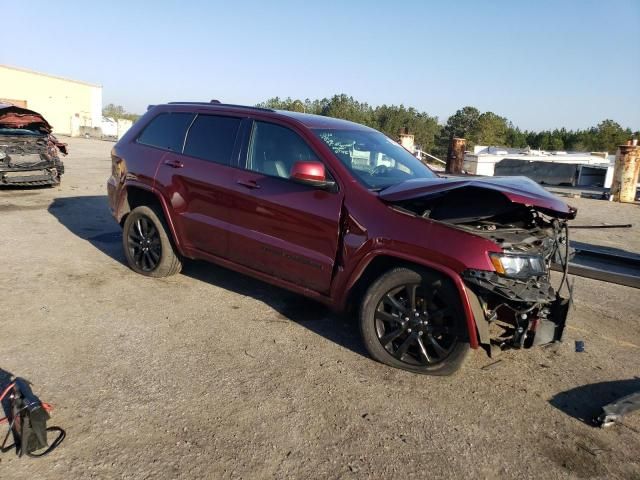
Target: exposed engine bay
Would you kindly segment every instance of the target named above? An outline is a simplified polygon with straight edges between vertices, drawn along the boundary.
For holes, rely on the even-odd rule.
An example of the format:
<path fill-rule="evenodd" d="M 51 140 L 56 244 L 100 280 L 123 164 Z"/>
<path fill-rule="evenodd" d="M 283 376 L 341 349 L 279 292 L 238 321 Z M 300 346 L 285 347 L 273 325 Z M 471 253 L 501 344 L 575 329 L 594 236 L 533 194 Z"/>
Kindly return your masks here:
<path fill-rule="evenodd" d="M 481 343 L 497 345 L 501 347 L 525 348 L 561 340 L 571 300 L 571 290 L 567 278 L 568 265 L 573 253 L 569 246 L 569 233 L 567 219 L 575 217 L 575 210 L 569 215 L 560 215 L 546 209 L 513 202 L 499 191 L 472 187 L 466 187 L 431 196 L 414 198 L 394 203 L 403 210 L 408 210 L 416 215 L 438 221 L 485 238 L 494 242 L 503 252 L 489 255 L 496 271 L 467 270 L 461 275 L 469 288 L 477 297 L 483 319 L 489 324 L 488 335 L 480 331 Z M 562 272 L 557 285 L 552 285 L 551 274 L 552 265 Z M 559 295 L 564 286 L 568 292 L 567 299 Z"/>
<path fill-rule="evenodd" d="M 40 185 L 56 185 L 60 183 L 61 176 L 64 172 L 64 166 L 60 158 L 60 154 L 67 154 L 66 145 L 58 141 L 51 133 L 51 127 L 42 116 L 35 112 L 11 105 L 0 105 L 0 186 L 9 185 L 35 186 Z"/>

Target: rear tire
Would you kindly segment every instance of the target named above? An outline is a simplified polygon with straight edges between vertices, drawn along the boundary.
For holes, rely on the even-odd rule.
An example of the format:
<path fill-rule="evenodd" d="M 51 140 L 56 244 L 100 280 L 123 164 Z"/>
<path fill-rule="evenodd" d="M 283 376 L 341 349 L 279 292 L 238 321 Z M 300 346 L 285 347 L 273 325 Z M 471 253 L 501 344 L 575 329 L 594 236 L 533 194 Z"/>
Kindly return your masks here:
<path fill-rule="evenodd" d="M 432 375 L 450 375 L 461 367 L 469 351 L 468 335 L 458 292 L 450 280 L 434 272 L 409 268 L 396 268 L 382 275 L 369 287 L 362 301 L 359 320 L 361 333 L 366 348 L 373 358 L 387 365 L 416 373 Z"/>
<path fill-rule="evenodd" d="M 163 215 L 156 207 L 140 206 L 130 212 L 124 223 L 123 230 L 123 248 L 130 268 L 136 272 L 149 277 L 166 277 L 179 273 L 182 267 L 182 263 L 169 236 Z"/>

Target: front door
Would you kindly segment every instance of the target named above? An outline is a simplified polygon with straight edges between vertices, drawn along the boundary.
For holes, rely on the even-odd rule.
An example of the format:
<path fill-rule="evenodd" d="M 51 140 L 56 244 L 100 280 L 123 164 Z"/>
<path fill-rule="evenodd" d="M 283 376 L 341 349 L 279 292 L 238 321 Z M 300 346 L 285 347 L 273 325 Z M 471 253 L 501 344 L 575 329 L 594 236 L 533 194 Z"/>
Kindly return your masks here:
<path fill-rule="evenodd" d="M 343 196 L 343 191 L 330 192 L 289 180 L 289 173 L 295 161 L 321 161 L 300 135 L 287 127 L 267 122 L 256 121 L 253 125 L 246 158 L 246 168 L 237 170 L 233 187 L 231 220 L 229 242 L 229 257 L 236 262 L 260 271 L 319 292 L 329 292 L 339 239 L 340 217 Z"/>

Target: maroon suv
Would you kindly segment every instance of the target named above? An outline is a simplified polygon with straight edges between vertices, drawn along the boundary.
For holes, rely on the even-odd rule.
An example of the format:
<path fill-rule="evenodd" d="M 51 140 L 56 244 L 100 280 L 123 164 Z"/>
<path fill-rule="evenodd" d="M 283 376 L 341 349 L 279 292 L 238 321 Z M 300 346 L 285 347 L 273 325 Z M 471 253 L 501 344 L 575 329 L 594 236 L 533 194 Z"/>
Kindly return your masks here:
<path fill-rule="evenodd" d="M 363 342 L 372 357 L 386 364 L 419 373 L 447 375 L 459 368 L 470 348 L 529 347 L 561 339 L 569 304 L 550 284 L 550 266 L 568 264 L 568 220 L 577 212 L 527 178 L 440 177 L 394 141 L 374 129 L 347 121 L 312 115 L 214 103 L 180 103 L 153 106 L 112 150 L 112 175 L 108 182 L 110 209 L 123 229 L 123 247 L 131 269 L 146 276 L 161 277 L 179 273 L 183 259 L 204 259 L 309 297 L 342 311 L 356 305 Z"/>

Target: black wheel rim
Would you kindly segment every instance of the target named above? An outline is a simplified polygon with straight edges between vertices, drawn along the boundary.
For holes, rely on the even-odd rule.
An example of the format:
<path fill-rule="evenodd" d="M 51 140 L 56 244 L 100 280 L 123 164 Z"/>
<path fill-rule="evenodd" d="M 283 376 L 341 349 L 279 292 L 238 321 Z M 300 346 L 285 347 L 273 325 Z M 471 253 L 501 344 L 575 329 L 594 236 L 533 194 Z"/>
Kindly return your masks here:
<path fill-rule="evenodd" d="M 152 221 L 147 216 L 142 216 L 131 224 L 127 237 L 128 246 L 131 257 L 137 267 L 143 271 L 148 272 L 153 271 L 159 264 L 161 257 L 162 251 L 159 233 Z"/>
<path fill-rule="evenodd" d="M 378 339 L 387 352 L 398 360 L 413 366 L 430 366 L 443 362 L 451 353 L 457 343 L 458 338 L 454 331 L 456 312 L 442 296 L 442 282 L 438 281 L 431 284 L 417 283 L 403 285 L 396 287 L 385 294 L 378 303 L 375 313 L 375 326 Z"/>

